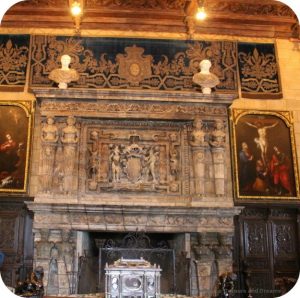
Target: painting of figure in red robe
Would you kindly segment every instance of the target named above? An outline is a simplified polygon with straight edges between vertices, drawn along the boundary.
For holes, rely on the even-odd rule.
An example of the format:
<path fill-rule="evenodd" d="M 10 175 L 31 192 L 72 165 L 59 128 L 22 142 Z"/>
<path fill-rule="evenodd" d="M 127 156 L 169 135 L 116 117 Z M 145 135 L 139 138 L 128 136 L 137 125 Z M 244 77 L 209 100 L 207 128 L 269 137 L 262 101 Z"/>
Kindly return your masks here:
<path fill-rule="evenodd" d="M 30 116 L 27 110 L 22 105 L 12 104 L 0 104 L 0 192 L 26 192 L 26 184 L 27 174 L 29 142 L 30 138 Z"/>
<path fill-rule="evenodd" d="M 296 198 L 298 194 L 298 185 L 296 157 L 292 126 L 288 119 L 279 114 L 268 112 L 251 113 L 245 112 L 242 116 L 238 117 L 233 128 L 234 129 L 235 167 L 237 194 L 239 198 Z"/>

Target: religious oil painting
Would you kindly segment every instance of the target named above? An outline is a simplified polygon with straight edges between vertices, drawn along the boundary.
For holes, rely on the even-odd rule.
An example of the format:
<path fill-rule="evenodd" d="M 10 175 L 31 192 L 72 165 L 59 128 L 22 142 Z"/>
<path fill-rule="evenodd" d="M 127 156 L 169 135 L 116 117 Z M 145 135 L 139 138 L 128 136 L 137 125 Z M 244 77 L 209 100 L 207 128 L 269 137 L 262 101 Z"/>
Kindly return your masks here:
<path fill-rule="evenodd" d="M 6 192 L 15 193 L 26 192 L 26 186 L 28 169 L 28 165 L 30 141 L 31 119 L 31 103 L 23 102 L 16 102 L 8 103 L 0 102 L 0 192 Z"/>
<path fill-rule="evenodd" d="M 297 162 L 291 112 L 244 111 L 244 110 L 233 109 L 231 112 L 231 138 L 233 146 L 233 150 L 234 172 L 236 199 L 296 199 L 299 195 L 299 190 Z"/>

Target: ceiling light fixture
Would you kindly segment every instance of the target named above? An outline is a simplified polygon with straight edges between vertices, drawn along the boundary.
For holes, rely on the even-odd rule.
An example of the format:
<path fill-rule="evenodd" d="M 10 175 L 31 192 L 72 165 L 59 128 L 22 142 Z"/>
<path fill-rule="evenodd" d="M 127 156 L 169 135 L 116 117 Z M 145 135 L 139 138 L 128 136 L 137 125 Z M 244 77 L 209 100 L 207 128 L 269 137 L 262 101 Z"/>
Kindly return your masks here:
<path fill-rule="evenodd" d="M 196 19 L 202 21 L 205 19 L 206 19 L 207 15 L 207 14 L 204 7 L 204 1 L 198 1 L 198 7 L 196 15 Z"/>
<path fill-rule="evenodd" d="M 80 3 L 76 1 L 74 1 L 71 6 L 71 12 L 72 16 L 76 17 L 82 14 L 82 9 Z"/>
<path fill-rule="evenodd" d="M 75 26 L 75 32 L 76 34 L 80 34 L 80 28 L 81 20 L 83 13 L 83 0 L 69 0 L 69 2 L 70 12 L 74 20 Z"/>

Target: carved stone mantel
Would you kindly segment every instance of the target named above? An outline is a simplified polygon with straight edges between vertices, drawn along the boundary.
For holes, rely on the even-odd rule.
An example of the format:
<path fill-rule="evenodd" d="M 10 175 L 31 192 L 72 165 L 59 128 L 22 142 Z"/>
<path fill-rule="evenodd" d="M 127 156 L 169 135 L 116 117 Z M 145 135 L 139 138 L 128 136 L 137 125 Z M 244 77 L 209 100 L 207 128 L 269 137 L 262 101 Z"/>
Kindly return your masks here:
<path fill-rule="evenodd" d="M 27 205 L 29 209 L 35 213 L 34 229 L 46 229 L 50 227 L 53 229 L 64 229 L 102 231 L 116 231 L 120 232 L 129 231 L 136 231 L 137 227 L 140 231 L 153 232 L 168 232 L 172 233 L 195 232 L 213 232 L 217 231 L 221 233 L 229 232 L 233 233 L 233 217 L 240 213 L 241 208 L 237 207 L 231 208 L 199 208 L 177 207 L 162 207 L 140 206 L 116 206 L 98 205 L 76 204 L 47 204 L 28 202 Z"/>
<path fill-rule="evenodd" d="M 234 229 L 233 219 L 241 210 L 233 205 L 228 118 L 228 107 L 237 94 L 216 94 L 204 95 L 199 92 L 179 92 L 139 90 L 70 89 L 64 90 L 52 88 L 34 88 L 33 92 L 37 99 L 37 111 L 34 149 L 34 169 L 31 179 L 31 195 L 35 197 L 34 202 L 28 202 L 28 207 L 34 214 L 34 222 L 36 254 L 36 263 L 49 268 L 49 253 L 63 255 L 64 251 L 76 247 L 79 251 L 83 244 L 82 235 L 97 232 L 124 233 L 137 230 L 149 233 L 198 234 L 204 233 L 233 235 Z M 67 272 L 57 270 L 66 280 L 62 285 L 51 284 L 47 286 L 49 293 L 70 294 L 67 284 Z M 66 262 L 66 268 L 72 268 L 73 253 L 69 252 L 69 261 L 58 256 L 56 262 Z M 208 144 L 201 152 L 195 151 L 201 138 Z M 220 147 L 222 151 L 222 158 L 217 157 L 215 151 Z M 201 128 L 193 124 L 196 119 L 201 119 Z M 203 191 L 200 192 L 199 183 L 203 184 Z M 221 139 L 222 146 L 215 143 Z M 62 240 L 71 234 L 68 241 Z M 203 175 L 199 178 L 199 167 Z M 216 123 L 223 123 L 221 129 Z M 53 277 L 57 269 L 53 268 Z M 48 139 L 52 140 L 49 147 Z"/>
<path fill-rule="evenodd" d="M 238 98 L 238 93 L 213 93 L 209 95 L 206 95 L 200 92 L 196 92 L 180 91 L 176 92 L 172 91 L 166 91 L 140 90 L 123 90 L 101 89 L 71 89 L 63 90 L 51 88 L 40 88 L 34 87 L 32 90 L 37 99 L 58 99 L 56 100 L 65 99 L 88 100 L 110 100 L 114 101 L 118 100 L 127 101 L 137 101 L 160 102 L 179 102 L 187 103 L 191 102 L 196 103 L 208 103 L 223 104 L 227 105 L 231 104 L 234 99 Z"/>

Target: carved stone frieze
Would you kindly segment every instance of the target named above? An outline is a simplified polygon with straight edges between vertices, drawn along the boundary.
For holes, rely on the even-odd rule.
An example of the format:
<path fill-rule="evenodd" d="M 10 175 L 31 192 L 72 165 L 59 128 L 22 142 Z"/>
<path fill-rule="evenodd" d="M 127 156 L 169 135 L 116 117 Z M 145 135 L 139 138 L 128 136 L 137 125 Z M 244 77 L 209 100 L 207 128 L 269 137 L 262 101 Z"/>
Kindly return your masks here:
<path fill-rule="evenodd" d="M 87 115 L 93 115 L 97 116 L 106 115 L 120 115 L 120 113 L 126 113 L 128 116 L 137 114 L 144 115 L 155 115 L 164 116 L 172 118 L 176 115 L 182 115 L 181 118 L 187 118 L 198 115 L 207 116 L 227 116 L 227 111 L 226 107 L 216 105 L 212 106 L 200 104 L 173 104 L 151 103 L 127 103 L 121 102 L 117 103 L 89 102 L 54 102 L 50 100 L 46 100 L 41 103 L 44 113 L 56 112 L 57 115 L 67 114 L 71 112 L 78 114 L 78 112 Z"/>
<path fill-rule="evenodd" d="M 50 226 L 52 230 L 58 230 L 64 227 L 64 229 L 74 227 L 81 229 L 85 229 L 91 225 L 96 229 L 105 230 L 115 230 L 120 231 L 126 229 L 134 229 L 138 226 L 153 230 L 163 228 L 171 232 L 194 231 L 204 231 L 211 232 L 217 229 L 223 233 L 232 233 L 233 225 L 233 215 L 240 211 L 233 209 L 227 209 L 223 211 L 209 208 L 191 208 L 147 207 L 141 207 L 119 206 L 109 207 L 93 205 L 78 205 L 75 212 L 68 208 L 68 206 L 56 205 L 55 210 L 49 207 L 50 205 L 30 203 L 29 208 L 35 212 L 35 227 L 42 231 Z M 229 245 L 227 236 L 221 241 L 216 236 L 214 242 L 223 246 Z M 47 234 L 43 239 L 48 239 L 50 234 Z M 211 239 L 207 242 L 212 243 Z"/>

